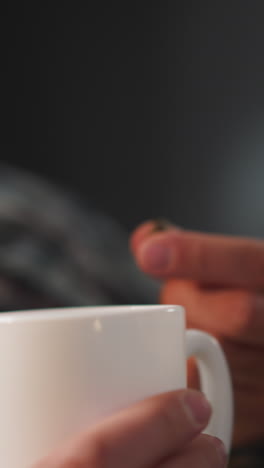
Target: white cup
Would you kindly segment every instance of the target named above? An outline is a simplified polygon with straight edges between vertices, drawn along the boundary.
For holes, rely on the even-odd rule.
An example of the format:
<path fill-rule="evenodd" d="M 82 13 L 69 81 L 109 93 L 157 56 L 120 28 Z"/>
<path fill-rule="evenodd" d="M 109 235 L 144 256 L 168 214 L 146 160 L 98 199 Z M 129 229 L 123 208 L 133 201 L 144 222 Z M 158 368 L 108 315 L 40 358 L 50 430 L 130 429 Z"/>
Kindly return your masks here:
<path fill-rule="evenodd" d="M 159 306 L 124 306 L 60 309 L 4 313 L 0 315 L 0 466 L 4 468 L 27 468 L 41 457 L 49 453 L 67 438 L 104 417 L 135 402 L 159 393 L 186 387 L 186 364 L 188 356 L 196 356 L 200 371 L 202 388 L 213 407 L 213 416 L 206 432 L 221 438 L 229 450 L 231 440 L 233 413 L 232 390 L 229 372 L 224 355 L 218 343 L 213 337 L 197 330 L 185 330 L 185 310 L 180 306 Z"/>

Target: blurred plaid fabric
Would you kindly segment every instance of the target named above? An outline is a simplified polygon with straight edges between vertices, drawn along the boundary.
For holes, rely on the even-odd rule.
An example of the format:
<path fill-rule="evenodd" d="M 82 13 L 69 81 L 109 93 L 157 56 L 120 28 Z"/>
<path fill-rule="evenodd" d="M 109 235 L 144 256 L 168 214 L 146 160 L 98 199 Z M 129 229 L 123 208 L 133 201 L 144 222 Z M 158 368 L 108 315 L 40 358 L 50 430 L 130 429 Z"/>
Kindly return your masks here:
<path fill-rule="evenodd" d="M 57 188 L 32 175 L 0 164 L 0 311 L 40 307 L 119 304 L 156 303 L 158 299 L 158 284 L 139 272 L 129 251 L 127 233 L 113 220 L 81 205 L 81 203 Z"/>

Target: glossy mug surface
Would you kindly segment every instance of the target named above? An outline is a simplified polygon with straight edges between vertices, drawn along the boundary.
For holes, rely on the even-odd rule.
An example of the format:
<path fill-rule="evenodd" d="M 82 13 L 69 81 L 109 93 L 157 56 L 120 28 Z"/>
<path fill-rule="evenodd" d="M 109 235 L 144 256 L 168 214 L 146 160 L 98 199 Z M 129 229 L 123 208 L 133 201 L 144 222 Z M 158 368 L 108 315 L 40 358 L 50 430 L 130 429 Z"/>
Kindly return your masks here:
<path fill-rule="evenodd" d="M 4 313 L 0 317 L 0 467 L 27 468 L 72 435 L 103 418 L 137 401 L 156 394 L 186 387 L 186 364 L 188 356 L 196 356 L 200 372 L 203 390 L 213 405 L 214 413 L 206 432 L 221 438 L 229 449 L 231 439 L 233 410 L 231 380 L 224 355 L 216 340 L 209 335 L 196 330 L 185 330 L 185 310 L 180 306 L 158 306 L 129 306 L 89 307 Z"/>

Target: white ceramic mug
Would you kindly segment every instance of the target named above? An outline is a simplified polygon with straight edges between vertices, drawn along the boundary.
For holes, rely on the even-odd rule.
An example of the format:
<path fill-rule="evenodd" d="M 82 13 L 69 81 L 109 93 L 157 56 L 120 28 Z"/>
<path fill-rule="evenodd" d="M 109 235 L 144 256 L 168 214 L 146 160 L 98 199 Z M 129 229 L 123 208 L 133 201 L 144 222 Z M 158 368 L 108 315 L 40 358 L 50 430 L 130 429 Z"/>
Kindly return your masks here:
<path fill-rule="evenodd" d="M 229 372 L 223 352 L 215 339 L 199 330 L 185 330 L 185 310 L 179 306 L 113 306 L 105 307 L 62 309 L 4 313 L 0 315 L 0 466 L 4 468 L 27 468 L 70 436 L 110 414 L 137 401 L 156 394 L 186 387 L 186 363 L 188 356 L 195 356 L 199 366 L 203 390 L 213 405 L 214 413 L 206 432 L 221 438 L 229 449 L 232 429 L 232 392 Z"/>

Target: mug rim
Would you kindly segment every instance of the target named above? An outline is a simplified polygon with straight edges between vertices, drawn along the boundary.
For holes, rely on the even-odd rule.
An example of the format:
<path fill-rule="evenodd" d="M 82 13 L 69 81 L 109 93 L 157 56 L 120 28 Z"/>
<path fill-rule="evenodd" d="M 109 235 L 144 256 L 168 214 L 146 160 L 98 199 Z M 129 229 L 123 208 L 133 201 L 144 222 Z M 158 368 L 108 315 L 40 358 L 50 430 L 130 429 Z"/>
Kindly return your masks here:
<path fill-rule="evenodd" d="M 8 324 L 40 322 L 44 322 L 60 320 L 91 319 L 104 318 L 116 316 L 130 316 L 134 314 L 167 313 L 179 313 L 184 314 L 185 310 L 183 306 L 179 305 L 165 305 L 153 304 L 145 305 L 120 305 L 90 306 L 62 307 L 24 310 L 18 311 L 0 312 L 0 324 Z"/>

